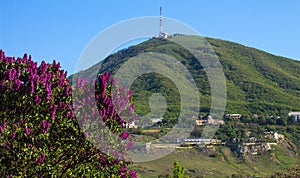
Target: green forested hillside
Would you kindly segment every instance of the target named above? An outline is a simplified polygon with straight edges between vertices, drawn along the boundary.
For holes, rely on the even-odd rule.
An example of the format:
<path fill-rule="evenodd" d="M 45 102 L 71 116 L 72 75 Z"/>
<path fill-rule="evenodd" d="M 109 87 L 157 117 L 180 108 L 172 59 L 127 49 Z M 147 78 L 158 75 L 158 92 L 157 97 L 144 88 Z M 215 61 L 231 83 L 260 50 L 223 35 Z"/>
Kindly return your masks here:
<path fill-rule="evenodd" d="M 282 57 L 276 56 L 259 50 L 234 43 L 215 39 L 207 38 L 208 41 L 212 46 L 216 53 L 219 57 L 224 69 L 225 74 L 227 79 L 228 95 L 227 111 L 231 112 L 236 111 L 244 112 L 249 111 L 252 113 L 285 114 L 287 111 L 300 109 L 300 92 L 300 62 Z M 241 104 L 240 108 L 237 107 Z"/>
<path fill-rule="evenodd" d="M 226 77 L 227 93 L 227 100 L 226 113 L 256 114 L 271 115 L 283 115 L 292 110 L 300 110 L 300 62 L 290 59 L 274 55 L 252 48 L 235 43 L 211 38 L 205 38 L 213 49 L 221 62 Z M 139 44 L 122 50 L 107 57 L 101 64 L 100 72 L 109 71 L 114 74 L 124 62 L 130 58 L 146 52 L 158 52 L 173 56 L 187 68 L 193 77 L 199 89 L 201 102 L 200 106 L 201 114 L 209 113 L 210 104 L 210 89 L 208 80 L 205 71 L 195 57 L 185 49 L 174 43 L 167 40 L 154 38 Z M 136 112 L 142 115 L 146 114 L 150 111 L 148 100 L 152 93 L 160 93 L 165 96 L 168 101 L 168 108 L 165 117 L 170 118 L 176 117 L 180 111 L 179 91 L 171 80 L 159 74 L 145 74 L 137 79 L 133 84 L 131 88 L 135 98 Z M 80 73 L 81 76 L 85 76 L 92 70 L 100 67 L 94 67 Z M 191 36 L 190 38 L 196 38 Z"/>

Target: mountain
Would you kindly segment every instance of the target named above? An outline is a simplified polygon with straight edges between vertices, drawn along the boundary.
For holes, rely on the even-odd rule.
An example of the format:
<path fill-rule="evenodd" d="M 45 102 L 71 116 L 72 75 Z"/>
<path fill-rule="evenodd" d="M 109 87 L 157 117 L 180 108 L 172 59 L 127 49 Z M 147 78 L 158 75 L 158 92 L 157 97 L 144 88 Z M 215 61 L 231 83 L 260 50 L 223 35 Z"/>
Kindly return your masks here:
<path fill-rule="evenodd" d="M 288 111 L 300 110 L 300 61 L 298 61 L 275 55 L 253 48 L 232 42 L 206 37 L 206 43 L 211 47 L 221 63 L 226 78 L 227 96 L 227 100 L 225 113 L 239 113 L 248 115 L 252 114 L 271 115 L 286 115 Z M 102 73 L 106 71 L 115 74 L 124 63 L 129 59 L 142 54 L 151 52 L 162 53 L 173 57 L 186 67 L 195 81 L 200 94 L 200 114 L 203 115 L 209 113 L 211 101 L 210 94 L 211 96 L 209 81 L 207 76 L 205 70 L 192 53 L 172 41 L 158 38 L 152 38 L 152 39 L 119 51 L 109 56 L 99 63 L 86 70 L 76 74 L 76 77 L 85 77 L 98 72 Z M 145 115 L 150 112 L 149 102 L 149 97 L 154 93 L 159 93 L 165 97 L 167 101 L 167 111 L 163 118 L 172 118 L 177 117 L 180 112 L 181 107 L 180 102 L 180 92 L 173 81 L 166 77 L 160 74 L 148 73 L 137 78 L 133 83 L 131 87 L 135 100 L 136 112 L 141 115 Z M 184 38 L 188 39 L 199 38 L 194 36 L 175 36 L 171 38 Z M 194 49 L 196 52 L 204 49 Z M 153 106 L 158 108 L 160 106 Z"/>
<path fill-rule="evenodd" d="M 188 86 L 181 88 L 176 85 L 176 81 L 171 79 L 183 76 L 193 78 L 199 92 L 200 104 L 200 115 L 205 115 L 210 112 L 212 89 L 210 84 L 206 61 L 212 70 L 216 67 L 215 63 L 217 58 L 224 73 L 226 83 L 227 95 L 225 113 L 239 113 L 246 117 L 238 119 L 224 117 L 225 124 L 220 126 L 214 137 L 228 143 L 232 143 L 235 138 L 240 140 L 239 145 L 249 138 L 265 138 L 266 133 L 277 132 L 283 136 L 271 150 L 265 152 L 260 150 L 258 155 L 242 155 L 235 149 L 229 146 L 213 146 L 209 149 L 205 147 L 195 147 L 191 149 L 179 149 L 167 156 L 160 159 L 147 162 L 134 163 L 132 168 L 140 173 L 141 177 L 164 177 L 171 172 L 174 160 L 179 160 L 186 169 L 186 173 L 192 177 L 200 176 L 211 177 L 270 177 L 277 172 L 286 172 L 285 168 L 299 165 L 300 143 L 300 123 L 293 123 L 286 116 L 287 112 L 300 110 L 300 61 L 278 56 L 250 47 L 224 40 L 183 35 L 177 35 L 167 39 L 153 38 L 141 43 L 119 51 L 111 55 L 88 69 L 75 74 L 69 78 L 95 78 L 97 73 L 103 73 L 107 71 L 114 75 L 123 76 L 122 80 L 127 80 L 127 74 L 139 76 L 133 82 L 130 88 L 134 97 L 135 111 L 138 115 L 153 118 L 163 117 L 164 121 L 157 133 L 152 133 L 153 129 L 148 132 L 144 132 L 145 129 L 130 130 L 138 137 L 132 137 L 148 142 L 156 139 L 169 132 L 169 127 L 176 123 L 176 119 L 182 111 L 182 90 L 188 90 Z M 165 64 L 171 69 L 177 69 L 177 73 L 169 78 L 165 75 L 152 72 L 148 73 L 146 69 L 153 67 L 163 70 L 168 70 L 159 63 L 152 60 L 164 58 L 164 55 L 174 58 L 176 62 L 166 60 Z M 152 65 L 144 66 L 139 63 L 133 63 L 120 75 L 118 75 L 128 63 L 138 58 Z M 204 126 L 195 126 L 190 136 L 197 138 L 202 135 Z M 202 44 L 192 44 L 189 50 L 176 42 L 181 41 L 196 41 Z M 184 71 L 176 66 L 182 65 L 189 72 L 190 76 L 186 75 Z M 154 115 L 163 111 L 166 106 L 166 113 L 162 116 Z M 204 58 L 204 63 L 197 61 L 199 56 Z M 165 107 L 161 95 L 165 97 L 167 104 Z M 253 114 L 257 114 L 264 117 L 248 117 Z M 154 95 L 159 102 L 152 102 Z M 138 71 L 144 71 L 143 75 L 137 75 Z M 193 125 L 196 121 L 192 117 Z M 156 56 L 157 53 L 162 54 L 161 56 Z M 192 97 L 187 100 L 193 101 Z M 265 117 L 271 115 L 275 117 Z M 274 116 L 284 116 L 279 118 Z"/>

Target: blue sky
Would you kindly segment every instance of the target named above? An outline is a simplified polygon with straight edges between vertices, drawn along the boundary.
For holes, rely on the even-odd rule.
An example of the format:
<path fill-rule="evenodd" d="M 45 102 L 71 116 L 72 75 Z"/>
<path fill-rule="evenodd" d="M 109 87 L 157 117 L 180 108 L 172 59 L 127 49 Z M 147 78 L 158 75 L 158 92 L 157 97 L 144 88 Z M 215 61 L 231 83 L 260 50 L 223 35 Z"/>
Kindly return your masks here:
<path fill-rule="evenodd" d="M 151 0 L 143 1 L 139 0 L 115 1 L 117 0 L 103 1 L 98 0 L 92 1 L 78 1 L 64 0 L 60 1 L 8 0 L 0 0 L 0 48 L 4 50 L 8 56 L 21 56 L 25 53 L 31 54 L 35 60 L 39 62 L 43 60 L 50 62 L 55 59 L 61 62 L 63 68 L 69 71 L 69 74 L 73 72 L 78 59 L 86 46 L 97 34 L 114 24 L 127 19 L 132 18 L 146 16 L 159 16 L 159 7 L 162 6 L 164 16 L 170 18 L 175 19 L 189 25 L 198 31 L 201 35 L 233 41 L 249 46 L 264 50 L 271 53 L 295 59 L 300 60 L 300 25 L 299 21 L 300 17 L 300 1 L 294 0 L 287 1 L 277 0 L 192 0 L 183 1 L 175 0 Z"/>

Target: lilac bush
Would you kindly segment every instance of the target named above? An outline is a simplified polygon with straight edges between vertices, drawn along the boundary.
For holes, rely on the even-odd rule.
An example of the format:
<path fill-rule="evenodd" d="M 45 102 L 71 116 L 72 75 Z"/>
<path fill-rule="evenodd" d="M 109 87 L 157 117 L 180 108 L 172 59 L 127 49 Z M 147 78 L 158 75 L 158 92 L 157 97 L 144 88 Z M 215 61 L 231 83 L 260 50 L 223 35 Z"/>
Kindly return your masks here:
<path fill-rule="evenodd" d="M 45 177 L 56 176 L 79 177 L 85 176 L 92 177 L 137 177 L 136 173 L 127 169 L 128 161 L 111 156 L 104 153 L 87 140 L 86 137 L 94 136 L 95 137 L 100 135 L 86 132 L 79 127 L 91 122 L 92 119 L 100 116 L 101 119 L 97 121 L 99 125 L 104 124 L 122 139 L 126 139 L 130 136 L 123 129 L 124 118 L 121 117 L 121 113 L 127 111 L 133 116 L 133 111 L 134 107 L 132 100 L 131 93 L 122 94 L 119 99 L 118 108 L 116 109 L 111 105 L 112 96 L 109 92 L 113 84 L 108 73 L 99 76 L 99 82 L 95 82 L 92 86 L 83 79 L 79 81 L 72 87 L 65 71 L 60 69 L 60 63 L 53 61 L 52 65 L 43 61 L 40 65 L 35 62 L 26 54 L 21 58 L 6 57 L 3 51 L 0 49 L 0 167 L 0 175 L 7 177 Z M 81 114 L 75 116 L 73 112 L 81 109 L 72 106 L 72 92 L 77 92 L 81 92 L 82 99 L 87 98 L 80 104 L 90 103 L 93 99 L 97 104 L 97 109 L 90 112 L 81 111 Z M 86 97 L 89 93 L 91 87 L 95 88 L 96 95 Z M 133 144 L 131 141 L 126 145 L 129 148 Z"/>
<path fill-rule="evenodd" d="M 127 150 L 133 147 L 133 141 L 127 141 L 129 138 L 129 133 L 123 130 L 123 126 L 127 123 L 133 122 L 136 118 L 134 115 L 134 105 L 132 99 L 132 91 L 127 91 L 124 87 L 118 86 L 117 79 L 112 79 L 110 75 L 107 72 L 102 75 L 98 75 L 97 81 L 92 81 L 88 83 L 86 79 L 82 79 L 74 77 L 72 79 L 77 86 L 75 90 L 73 90 L 73 102 L 76 118 L 86 138 L 99 149 L 105 153 L 120 160 L 125 161 L 129 159 L 126 154 Z"/>

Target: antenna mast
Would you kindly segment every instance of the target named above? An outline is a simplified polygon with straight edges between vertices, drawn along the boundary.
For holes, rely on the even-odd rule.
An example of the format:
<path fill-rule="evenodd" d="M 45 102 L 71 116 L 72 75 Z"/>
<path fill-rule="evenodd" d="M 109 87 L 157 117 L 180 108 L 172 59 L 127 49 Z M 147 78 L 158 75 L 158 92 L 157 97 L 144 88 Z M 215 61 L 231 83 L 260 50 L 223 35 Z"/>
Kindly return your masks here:
<path fill-rule="evenodd" d="M 162 8 L 160 5 L 160 31 L 159 35 L 160 37 L 163 36 L 163 32 L 162 21 Z"/>

